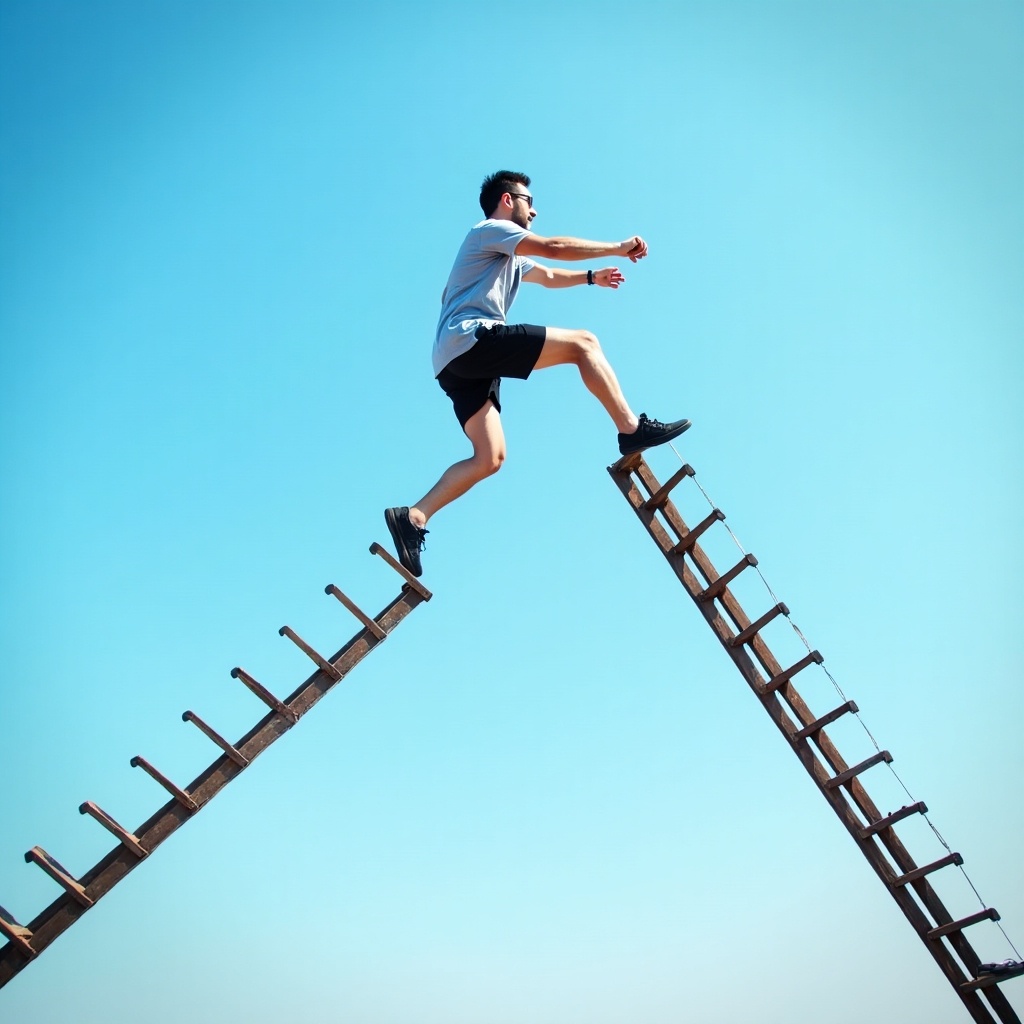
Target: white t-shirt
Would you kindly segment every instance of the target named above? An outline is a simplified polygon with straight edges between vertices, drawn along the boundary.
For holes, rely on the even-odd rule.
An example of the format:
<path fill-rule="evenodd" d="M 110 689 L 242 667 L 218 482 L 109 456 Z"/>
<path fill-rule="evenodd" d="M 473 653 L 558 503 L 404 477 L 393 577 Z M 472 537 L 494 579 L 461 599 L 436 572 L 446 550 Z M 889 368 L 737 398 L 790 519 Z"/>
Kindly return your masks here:
<path fill-rule="evenodd" d="M 475 332 L 480 325 L 490 326 L 506 322 L 506 315 L 517 293 L 523 275 L 536 265 L 532 259 L 515 255 L 515 247 L 530 232 L 511 221 L 487 219 L 475 225 L 467 235 L 458 253 L 442 297 L 442 305 L 432 357 L 435 376 L 439 374 L 450 361 L 469 350 L 476 343 Z"/>

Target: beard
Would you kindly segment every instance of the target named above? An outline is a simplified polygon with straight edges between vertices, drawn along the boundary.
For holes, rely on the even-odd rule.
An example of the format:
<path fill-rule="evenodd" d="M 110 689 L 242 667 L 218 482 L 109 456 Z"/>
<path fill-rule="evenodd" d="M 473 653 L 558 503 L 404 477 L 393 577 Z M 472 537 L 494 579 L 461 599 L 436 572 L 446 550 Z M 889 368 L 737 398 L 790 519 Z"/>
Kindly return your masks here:
<path fill-rule="evenodd" d="M 522 213 L 517 209 L 513 211 L 512 219 L 515 224 L 526 230 L 530 229 L 531 218 L 529 209 L 524 213 Z"/>

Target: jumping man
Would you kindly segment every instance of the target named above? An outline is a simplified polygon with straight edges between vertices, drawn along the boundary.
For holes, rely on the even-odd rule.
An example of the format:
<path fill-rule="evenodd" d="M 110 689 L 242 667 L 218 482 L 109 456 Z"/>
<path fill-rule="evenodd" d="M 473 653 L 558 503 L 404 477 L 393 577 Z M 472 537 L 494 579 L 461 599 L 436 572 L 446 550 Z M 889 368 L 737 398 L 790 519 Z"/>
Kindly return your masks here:
<path fill-rule="evenodd" d="M 403 567 L 419 577 L 427 522 L 435 513 L 500 468 L 507 452 L 500 417 L 501 377 L 528 378 L 533 370 L 564 364 L 576 364 L 585 386 L 601 403 L 617 427 L 619 451 L 625 456 L 674 439 L 691 425 L 687 419 L 666 423 L 633 413 L 594 334 L 586 330 L 506 323 L 507 313 L 523 280 L 554 289 L 585 284 L 617 289 L 625 278 L 615 266 L 585 271 L 547 268 L 531 259 L 536 256 L 567 262 L 610 257 L 628 258 L 634 263 L 648 255 L 648 245 L 637 235 L 618 243 L 593 241 L 570 237 L 542 237 L 529 230 L 536 214 L 528 175 L 500 170 L 483 181 L 479 201 L 486 219 L 473 226 L 460 248 L 446 286 L 433 351 L 433 366 L 437 381 L 453 403 L 455 414 L 473 446 L 473 456 L 449 467 L 430 491 L 413 506 L 386 509 L 385 518 Z"/>

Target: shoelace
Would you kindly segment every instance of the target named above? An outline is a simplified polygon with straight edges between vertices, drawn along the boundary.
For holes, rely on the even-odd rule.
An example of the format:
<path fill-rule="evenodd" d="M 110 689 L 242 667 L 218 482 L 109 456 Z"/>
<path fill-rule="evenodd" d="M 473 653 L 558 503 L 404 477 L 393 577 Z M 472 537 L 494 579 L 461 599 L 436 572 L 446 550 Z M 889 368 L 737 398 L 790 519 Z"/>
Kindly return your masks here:
<path fill-rule="evenodd" d="M 646 414 L 641 414 L 639 418 L 641 427 L 646 426 L 651 429 L 656 430 L 664 430 L 668 429 L 668 424 L 648 417 Z"/>
<path fill-rule="evenodd" d="M 422 553 L 425 549 L 425 538 L 429 531 L 425 529 L 413 527 L 417 530 L 418 538 L 417 536 L 418 550 Z"/>

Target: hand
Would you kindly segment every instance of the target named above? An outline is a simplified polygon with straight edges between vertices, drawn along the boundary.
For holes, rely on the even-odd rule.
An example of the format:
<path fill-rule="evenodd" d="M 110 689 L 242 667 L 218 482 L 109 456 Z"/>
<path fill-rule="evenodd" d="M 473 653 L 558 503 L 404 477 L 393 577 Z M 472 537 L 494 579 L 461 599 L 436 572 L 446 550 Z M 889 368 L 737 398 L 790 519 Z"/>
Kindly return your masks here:
<path fill-rule="evenodd" d="M 593 271 L 593 280 L 596 285 L 617 289 L 625 278 L 616 266 Z"/>
<path fill-rule="evenodd" d="M 646 242 L 639 236 L 634 236 L 620 243 L 620 250 L 622 255 L 628 258 L 634 263 L 648 255 L 648 247 Z"/>

